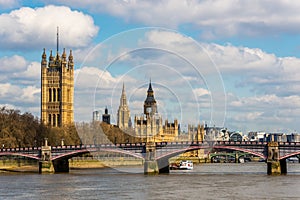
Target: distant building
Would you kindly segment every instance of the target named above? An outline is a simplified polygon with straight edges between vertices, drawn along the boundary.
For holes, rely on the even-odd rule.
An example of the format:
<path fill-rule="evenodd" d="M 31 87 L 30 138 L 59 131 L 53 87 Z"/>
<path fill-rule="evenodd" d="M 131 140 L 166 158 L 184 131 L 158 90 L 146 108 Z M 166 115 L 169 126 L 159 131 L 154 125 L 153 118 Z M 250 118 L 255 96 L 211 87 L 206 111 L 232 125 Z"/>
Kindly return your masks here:
<path fill-rule="evenodd" d="M 261 142 L 265 141 L 266 133 L 267 132 L 259 131 L 252 131 L 248 133 L 248 137 L 250 141 L 257 141 Z"/>
<path fill-rule="evenodd" d="M 199 124 L 196 126 L 189 124 L 188 125 L 188 141 L 197 141 L 202 142 L 204 139 L 204 126 Z"/>
<path fill-rule="evenodd" d="M 110 124 L 110 114 L 108 114 L 108 110 L 106 106 L 105 111 L 105 112 L 102 116 L 102 121 L 108 124 Z"/>
<path fill-rule="evenodd" d="M 124 82 L 123 84 L 122 93 L 120 99 L 120 103 L 117 115 L 117 125 L 120 129 L 124 129 L 131 128 L 132 122 L 131 124 L 130 112 L 129 108 L 127 104 L 127 100 L 126 96 Z"/>
<path fill-rule="evenodd" d="M 93 121 L 100 121 L 100 111 L 96 110 L 98 111 L 94 111 L 93 114 Z"/>
<path fill-rule="evenodd" d="M 155 135 L 162 133 L 162 120 L 161 116 L 157 113 L 157 105 L 156 101 L 154 97 L 154 92 L 152 88 L 151 82 L 150 81 L 149 86 L 149 87 L 147 91 L 147 96 L 145 101 L 144 102 L 144 111 L 143 115 L 139 116 L 135 116 L 134 120 L 135 130 L 136 135 L 140 137 Z"/>
<path fill-rule="evenodd" d="M 164 139 L 168 141 L 174 139 L 174 137 L 177 138 L 178 138 L 178 137 L 180 130 L 180 124 L 178 124 L 178 120 L 174 120 L 174 122 L 173 123 L 169 123 L 168 120 L 165 120 L 165 123 L 163 127 L 163 135 Z"/>
<path fill-rule="evenodd" d="M 147 96 L 144 102 L 144 111 L 142 115 L 140 116 L 135 116 L 134 121 L 134 126 L 136 136 L 141 137 L 155 136 L 155 141 L 172 141 L 177 140 L 180 132 L 180 125 L 176 119 L 175 118 L 174 122 L 170 122 L 167 120 L 165 120 L 164 126 L 162 122 L 162 117 L 159 115 L 157 107 L 157 103 L 154 97 L 154 93 L 151 82 L 150 80 L 149 86 L 147 92 Z"/>
<path fill-rule="evenodd" d="M 231 132 L 229 135 L 229 141 L 240 142 L 244 140 L 242 133 L 238 131 L 234 132 Z"/>
<path fill-rule="evenodd" d="M 266 138 L 265 141 L 270 142 L 270 141 L 281 142 L 287 142 L 287 137 L 285 133 L 268 133 L 270 134 L 266 134 Z"/>
<path fill-rule="evenodd" d="M 229 141 L 229 133 L 227 129 L 222 127 L 208 127 L 206 124 L 204 130 L 205 130 L 205 134 L 204 139 L 207 141 Z"/>
<path fill-rule="evenodd" d="M 68 57 L 68 59 L 64 48 L 62 55 L 59 55 L 58 38 L 58 32 L 57 35 L 57 51 L 54 57 L 51 50 L 50 52 L 49 61 L 47 58 L 45 48 L 42 55 L 41 68 L 41 120 L 43 124 L 49 125 L 53 127 L 59 127 L 73 123 L 74 119 L 73 106 L 74 80 L 74 65 L 72 51 L 71 49 Z"/>
<path fill-rule="evenodd" d="M 292 134 L 288 134 L 287 137 L 287 142 L 300 142 L 300 134 L 298 133 L 290 133 Z"/>

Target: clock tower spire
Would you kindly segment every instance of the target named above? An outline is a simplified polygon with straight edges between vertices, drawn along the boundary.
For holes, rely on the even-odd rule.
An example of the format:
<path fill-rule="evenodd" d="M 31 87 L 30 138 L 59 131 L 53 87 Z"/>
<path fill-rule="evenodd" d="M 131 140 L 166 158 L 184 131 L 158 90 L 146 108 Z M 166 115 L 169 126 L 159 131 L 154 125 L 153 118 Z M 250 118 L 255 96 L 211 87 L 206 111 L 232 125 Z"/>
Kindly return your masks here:
<path fill-rule="evenodd" d="M 154 92 L 152 88 L 151 80 L 150 78 L 149 86 L 148 88 L 146 100 L 144 102 L 144 114 L 148 116 L 149 115 L 151 116 L 157 113 L 157 106 L 156 101 L 154 97 Z"/>

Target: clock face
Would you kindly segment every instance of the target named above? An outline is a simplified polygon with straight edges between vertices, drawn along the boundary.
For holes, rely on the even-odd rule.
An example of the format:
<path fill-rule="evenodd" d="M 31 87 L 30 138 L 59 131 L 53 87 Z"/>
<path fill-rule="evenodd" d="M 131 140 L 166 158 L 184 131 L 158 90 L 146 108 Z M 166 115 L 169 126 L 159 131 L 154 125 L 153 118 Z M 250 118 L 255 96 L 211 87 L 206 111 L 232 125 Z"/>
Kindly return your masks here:
<path fill-rule="evenodd" d="M 151 113 L 152 109 L 151 107 L 147 107 L 146 110 L 147 113 Z"/>

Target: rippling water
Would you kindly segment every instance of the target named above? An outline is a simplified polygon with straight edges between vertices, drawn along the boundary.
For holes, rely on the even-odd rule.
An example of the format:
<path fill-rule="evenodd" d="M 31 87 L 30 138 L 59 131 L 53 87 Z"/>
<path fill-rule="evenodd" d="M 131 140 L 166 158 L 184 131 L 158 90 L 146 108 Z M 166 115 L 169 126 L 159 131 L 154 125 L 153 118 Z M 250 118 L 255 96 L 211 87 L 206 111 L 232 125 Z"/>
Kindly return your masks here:
<path fill-rule="evenodd" d="M 144 175 L 142 167 L 136 167 L 112 169 L 108 168 L 93 170 L 72 170 L 71 173 L 42 175 L 30 173 L 4 173 L 0 174 L 0 199 L 102 199 L 300 199 L 300 164 L 288 164 L 288 175 L 276 176 L 270 176 L 266 175 L 266 163 L 225 164 L 215 163 L 217 164 L 209 164 L 195 165 L 193 171 L 172 171 L 167 175 L 156 175 L 152 176 Z"/>

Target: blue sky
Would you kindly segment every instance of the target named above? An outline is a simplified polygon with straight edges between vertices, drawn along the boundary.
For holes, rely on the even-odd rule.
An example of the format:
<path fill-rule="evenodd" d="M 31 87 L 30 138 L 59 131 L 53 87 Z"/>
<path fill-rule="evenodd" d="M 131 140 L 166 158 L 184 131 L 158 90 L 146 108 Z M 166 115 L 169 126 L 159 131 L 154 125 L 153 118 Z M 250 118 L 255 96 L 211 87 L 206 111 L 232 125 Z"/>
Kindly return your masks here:
<path fill-rule="evenodd" d="M 114 121 L 118 107 L 123 81 L 125 85 L 132 117 L 141 113 L 149 79 L 153 82 L 155 96 L 158 101 L 158 110 L 165 119 L 179 119 L 183 126 L 188 123 L 208 123 L 209 125 L 224 126 L 231 130 L 278 132 L 292 132 L 300 130 L 298 119 L 300 112 L 300 87 L 299 74 L 300 32 L 299 28 L 300 20 L 300 4 L 296 1 L 254 1 L 224 0 L 148 1 L 126 0 L 104 1 L 30 1 L 0 0 L 0 105 L 18 109 L 24 112 L 30 112 L 39 117 L 40 95 L 40 64 L 42 49 L 45 48 L 48 57 L 50 49 L 56 50 L 56 27 L 59 26 L 60 34 L 60 53 L 64 47 L 68 53 L 71 48 L 74 54 L 77 80 L 75 87 L 75 119 L 87 121 L 91 119 L 91 112 L 96 109 L 103 111 L 107 105 Z"/>

